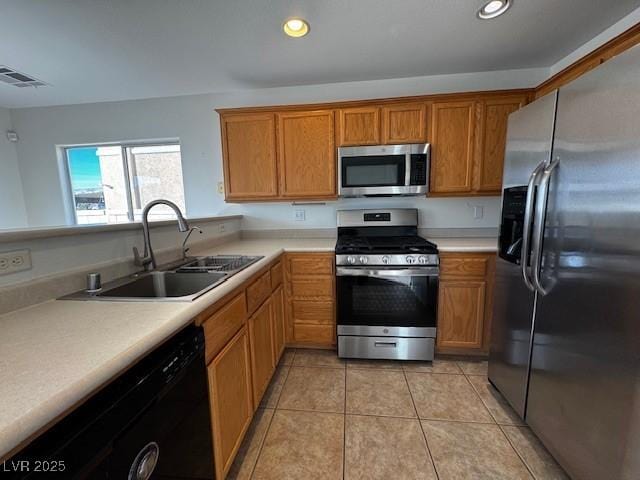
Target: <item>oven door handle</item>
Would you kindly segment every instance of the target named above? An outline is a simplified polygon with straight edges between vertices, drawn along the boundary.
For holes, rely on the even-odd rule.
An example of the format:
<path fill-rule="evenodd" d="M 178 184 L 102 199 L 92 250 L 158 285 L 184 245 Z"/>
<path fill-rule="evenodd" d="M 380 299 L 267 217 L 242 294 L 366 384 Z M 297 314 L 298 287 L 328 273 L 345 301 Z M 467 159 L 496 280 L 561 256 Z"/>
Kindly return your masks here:
<path fill-rule="evenodd" d="M 336 276 L 353 276 L 376 277 L 431 277 L 439 275 L 439 267 L 404 268 L 396 269 L 373 269 L 361 268 L 337 267 L 336 272 Z"/>

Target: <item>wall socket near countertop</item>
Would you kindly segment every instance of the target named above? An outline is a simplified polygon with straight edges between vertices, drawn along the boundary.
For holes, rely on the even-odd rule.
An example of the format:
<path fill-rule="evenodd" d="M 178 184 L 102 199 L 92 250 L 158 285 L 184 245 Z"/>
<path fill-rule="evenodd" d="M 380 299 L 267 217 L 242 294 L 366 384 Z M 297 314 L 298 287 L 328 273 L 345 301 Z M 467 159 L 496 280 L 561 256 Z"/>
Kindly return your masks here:
<path fill-rule="evenodd" d="M 294 214 L 294 221 L 305 221 L 306 219 L 306 211 L 303 209 L 295 209 Z"/>
<path fill-rule="evenodd" d="M 0 275 L 6 275 L 26 270 L 30 270 L 32 267 L 30 252 L 27 248 L 24 250 L 18 250 L 7 252 L 0 252 Z"/>

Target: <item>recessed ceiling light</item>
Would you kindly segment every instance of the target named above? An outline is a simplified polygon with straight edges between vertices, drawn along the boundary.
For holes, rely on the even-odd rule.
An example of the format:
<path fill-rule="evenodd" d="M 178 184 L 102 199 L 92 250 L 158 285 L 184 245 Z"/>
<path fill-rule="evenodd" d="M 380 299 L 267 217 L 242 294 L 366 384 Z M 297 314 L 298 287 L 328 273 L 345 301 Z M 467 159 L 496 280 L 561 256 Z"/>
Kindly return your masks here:
<path fill-rule="evenodd" d="M 288 36 L 295 37 L 301 37 L 306 35 L 309 31 L 309 25 L 304 19 L 298 18 L 291 18 L 286 21 L 283 26 L 284 31 Z"/>
<path fill-rule="evenodd" d="M 478 18 L 483 19 L 492 19 L 497 17 L 503 14 L 510 8 L 511 4 L 511 0 L 490 0 L 483 5 L 478 11 L 477 14 Z"/>

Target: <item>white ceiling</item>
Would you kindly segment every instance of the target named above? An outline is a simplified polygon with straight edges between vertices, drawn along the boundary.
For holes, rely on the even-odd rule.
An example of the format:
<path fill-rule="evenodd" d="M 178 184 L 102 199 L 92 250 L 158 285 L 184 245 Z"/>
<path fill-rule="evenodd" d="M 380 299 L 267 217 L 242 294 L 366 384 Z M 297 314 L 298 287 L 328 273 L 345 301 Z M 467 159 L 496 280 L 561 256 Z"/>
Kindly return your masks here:
<path fill-rule="evenodd" d="M 514 0 L 513 8 L 498 20 L 480 21 L 474 15 L 482 0 L 1 0 L 2 39 L 0 43 L 0 62 L 51 84 L 39 90 L 0 84 L 0 106 L 17 107 L 105 101 L 272 87 L 549 66 L 640 6 L 640 0 Z M 310 22 L 311 32 L 300 40 L 283 36 L 280 25 L 288 16 L 302 16 Z"/>

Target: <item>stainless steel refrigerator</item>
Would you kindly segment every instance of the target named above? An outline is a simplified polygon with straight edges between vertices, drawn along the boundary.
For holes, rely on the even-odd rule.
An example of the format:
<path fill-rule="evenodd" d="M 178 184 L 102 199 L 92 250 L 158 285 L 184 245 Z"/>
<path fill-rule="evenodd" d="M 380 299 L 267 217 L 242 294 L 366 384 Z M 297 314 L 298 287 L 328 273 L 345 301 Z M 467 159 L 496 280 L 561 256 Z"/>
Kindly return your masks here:
<path fill-rule="evenodd" d="M 508 126 L 500 236 L 489 370 L 489 378 L 574 479 L 640 479 L 640 47 L 635 47 L 560 89 L 512 114 Z"/>

